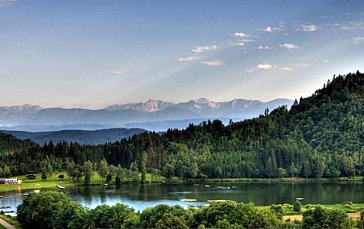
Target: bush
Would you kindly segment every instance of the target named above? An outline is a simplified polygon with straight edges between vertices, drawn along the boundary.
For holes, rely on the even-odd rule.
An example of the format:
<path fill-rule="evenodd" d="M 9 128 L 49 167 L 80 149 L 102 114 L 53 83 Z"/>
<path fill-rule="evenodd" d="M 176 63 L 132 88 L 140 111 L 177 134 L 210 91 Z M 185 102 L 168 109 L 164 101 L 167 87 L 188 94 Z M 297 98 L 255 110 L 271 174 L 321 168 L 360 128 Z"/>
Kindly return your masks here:
<path fill-rule="evenodd" d="M 271 205 L 270 210 L 274 212 L 280 220 L 281 218 L 282 220 L 283 216 L 284 210 L 282 205 L 273 205 L 275 204 Z"/>
<path fill-rule="evenodd" d="M 152 208 L 148 208 L 143 211 L 140 216 L 140 223 L 139 228 L 155 228 L 165 226 L 163 220 L 163 216 L 166 220 L 170 221 L 168 223 L 169 226 L 175 224 L 183 225 L 190 220 L 190 217 L 189 212 L 184 209 L 180 206 L 170 206 L 163 204 L 157 206 Z"/>
<path fill-rule="evenodd" d="M 121 204 L 117 204 L 114 206 L 102 205 L 98 206 L 94 209 L 90 210 L 87 219 L 87 228 L 135 228 L 137 225 L 137 215 L 133 209 L 125 205 Z"/>
<path fill-rule="evenodd" d="M 213 203 L 210 207 L 201 209 L 195 212 L 194 217 L 194 224 L 189 227 L 197 228 L 201 224 L 205 225 L 208 228 L 216 228 L 223 225 L 228 223 L 232 227 L 257 228 L 270 228 L 279 226 L 279 221 L 276 216 L 271 210 L 267 209 L 258 209 L 254 204 L 250 203 L 249 204 L 237 203 L 233 201 L 228 201 L 222 202 Z"/>
<path fill-rule="evenodd" d="M 315 209 L 309 210 L 303 213 L 303 228 L 351 228 L 351 223 L 346 213 L 341 211 L 335 210 L 331 210 L 325 209 L 318 205 Z"/>
<path fill-rule="evenodd" d="M 17 220 L 26 228 L 39 228 L 46 229 L 50 228 L 55 229 L 60 229 L 64 228 L 73 229 L 82 228 L 85 223 L 85 219 L 86 213 L 85 209 L 79 204 L 69 200 L 64 193 L 56 192 L 43 192 L 36 195 L 34 194 L 29 195 L 17 209 Z"/>
<path fill-rule="evenodd" d="M 293 210 L 297 212 L 301 212 L 302 206 L 301 202 L 298 200 L 296 200 L 293 205 Z"/>
<path fill-rule="evenodd" d="M 46 180 L 47 179 L 47 175 L 43 173 L 42 172 L 41 178 L 42 180 Z"/>

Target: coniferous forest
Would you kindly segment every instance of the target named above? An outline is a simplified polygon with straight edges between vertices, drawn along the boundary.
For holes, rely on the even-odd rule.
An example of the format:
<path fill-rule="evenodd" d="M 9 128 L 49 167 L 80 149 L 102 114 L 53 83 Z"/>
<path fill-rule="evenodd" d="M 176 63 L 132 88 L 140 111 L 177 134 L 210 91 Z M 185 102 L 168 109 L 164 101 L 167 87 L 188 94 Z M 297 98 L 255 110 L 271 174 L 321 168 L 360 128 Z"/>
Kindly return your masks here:
<path fill-rule="evenodd" d="M 7 176 L 41 172 L 45 169 L 64 171 L 71 166 L 75 168 L 83 165 L 88 161 L 98 165 L 104 158 L 111 165 L 119 165 L 126 169 L 134 168 L 142 173 L 151 172 L 157 172 L 168 178 L 177 177 L 185 179 L 192 178 L 276 178 L 280 177 L 327 178 L 334 178 L 344 176 L 364 175 L 364 89 L 364 73 L 358 72 L 335 76 L 309 97 L 296 100 L 291 108 L 285 107 L 280 107 L 272 111 L 268 111 L 256 118 L 239 122 L 231 122 L 225 126 L 220 120 L 209 120 L 198 125 L 189 125 L 185 130 L 170 129 L 164 133 L 149 132 L 137 135 L 125 140 L 95 146 L 81 145 L 75 142 L 50 142 L 44 145 L 38 145 L 28 140 L 19 140 L 10 135 L 0 134 L 0 175 Z"/>

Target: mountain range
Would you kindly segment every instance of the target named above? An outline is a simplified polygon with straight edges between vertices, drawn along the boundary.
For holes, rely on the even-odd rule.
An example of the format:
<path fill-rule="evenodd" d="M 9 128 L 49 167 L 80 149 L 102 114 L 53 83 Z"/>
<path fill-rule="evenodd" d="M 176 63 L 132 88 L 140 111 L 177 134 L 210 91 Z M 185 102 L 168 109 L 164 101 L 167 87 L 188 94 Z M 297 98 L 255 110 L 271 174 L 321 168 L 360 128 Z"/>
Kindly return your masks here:
<path fill-rule="evenodd" d="M 271 101 L 265 102 L 257 100 L 235 99 L 227 102 L 217 102 L 209 100 L 205 98 L 198 99 L 180 103 L 175 103 L 151 99 L 145 102 L 112 105 L 102 109 L 95 110 L 79 108 L 44 108 L 34 105 L 27 105 L 0 107 L 0 128 L 6 130 L 29 131 L 55 131 L 69 129 L 94 130 L 100 129 L 126 127 L 133 128 L 134 127 L 157 131 L 163 131 L 169 128 L 184 128 L 190 123 L 198 123 L 207 119 L 220 119 L 226 122 L 230 119 L 236 121 L 258 116 L 263 113 L 266 108 L 272 110 L 279 106 L 291 106 L 294 101 L 287 99 L 276 99 Z"/>

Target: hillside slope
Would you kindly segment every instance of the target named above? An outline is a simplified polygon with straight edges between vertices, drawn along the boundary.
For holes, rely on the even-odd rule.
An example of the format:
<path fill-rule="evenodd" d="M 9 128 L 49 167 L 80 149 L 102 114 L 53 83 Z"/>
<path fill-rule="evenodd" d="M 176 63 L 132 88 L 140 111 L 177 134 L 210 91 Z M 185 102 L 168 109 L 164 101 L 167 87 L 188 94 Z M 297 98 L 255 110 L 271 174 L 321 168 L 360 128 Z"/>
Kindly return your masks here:
<path fill-rule="evenodd" d="M 116 129 L 106 129 L 90 131 L 82 130 L 68 130 L 45 132 L 32 132 L 16 131 L 12 131 L 0 130 L 0 132 L 10 134 L 14 136 L 19 139 L 29 139 L 37 143 L 42 145 L 51 141 L 57 143 L 63 141 L 72 142 L 76 142 L 80 144 L 87 144 L 92 145 L 103 144 L 109 142 L 115 142 L 127 138 L 131 137 L 136 134 L 144 133 L 147 130 L 139 129 L 114 128 Z"/>

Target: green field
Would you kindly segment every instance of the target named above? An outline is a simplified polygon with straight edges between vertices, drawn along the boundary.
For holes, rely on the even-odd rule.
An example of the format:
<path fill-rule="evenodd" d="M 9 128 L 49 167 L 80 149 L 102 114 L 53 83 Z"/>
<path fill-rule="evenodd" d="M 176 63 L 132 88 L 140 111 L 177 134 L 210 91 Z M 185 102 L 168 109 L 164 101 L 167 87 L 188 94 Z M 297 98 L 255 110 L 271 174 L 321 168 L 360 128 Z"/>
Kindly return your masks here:
<path fill-rule="evenodd" d="M 78 185 L 83 185 L 84 178 L 81 178 L 79 182 L 74 181 L 69 178 L 66 173 L 62 172 L 58 172 L 44 180 L 41 179 L 41 174 L 33 174 L 37 176 L 35 180 L 26 180 L 26 175 L 20 176 L 15 177 L 23 181 L 22 184 L 4 184 L 0 185 L 0 192 L 10 191 L 22 189 L 26 190 L 27 189 L 33 189 L 52 188 L 58 185 L 66 187 Z M 93 173 L 91 180 L 91 185 L 101 185 L 105 183 L 97 173 Z M 158 176 L 158 178 L 154 178 L 149 172 L 146 176 L 146 180 L 152 182 L 161 182 L 166 179 L 162 176 Z M 57 178 L 60 174 L 64 174 L 64 179 Z M 131 181 L 125 180 L 121 180 L 124 182 L 129 182 Z M 114 180 L 111 182 L 114 183 Z"/>

